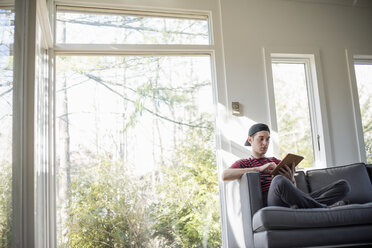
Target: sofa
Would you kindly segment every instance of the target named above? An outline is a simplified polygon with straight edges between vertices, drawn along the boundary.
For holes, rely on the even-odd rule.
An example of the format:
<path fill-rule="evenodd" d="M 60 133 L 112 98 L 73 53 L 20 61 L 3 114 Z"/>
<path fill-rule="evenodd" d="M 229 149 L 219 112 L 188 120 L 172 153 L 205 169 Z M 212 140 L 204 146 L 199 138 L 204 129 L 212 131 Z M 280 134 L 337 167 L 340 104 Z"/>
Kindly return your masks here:
<path fill-rule="evenodd" d="M 363 163 L 356 163 L 347 165 L 296 172 L 295 178 L 297 187 L 307 193 L 340 179 L 345 179 L 349 182 L 351 189 L 346 199 L 350 201 L 348 205 L 331 208 L 296 209 L 281 207 L 268 207 L 263 205 L 260 183 L 259 173 L 251 172 L 244 174 L 240 180 L 235 180 L 225 187 L 227 202 L 227 247 L 254 247 L 258 248 L 265 247 L 339 247 L 372 246 L 372 186 L 371 182 L 372 170 L 372 165 L 367 165 Z"/>

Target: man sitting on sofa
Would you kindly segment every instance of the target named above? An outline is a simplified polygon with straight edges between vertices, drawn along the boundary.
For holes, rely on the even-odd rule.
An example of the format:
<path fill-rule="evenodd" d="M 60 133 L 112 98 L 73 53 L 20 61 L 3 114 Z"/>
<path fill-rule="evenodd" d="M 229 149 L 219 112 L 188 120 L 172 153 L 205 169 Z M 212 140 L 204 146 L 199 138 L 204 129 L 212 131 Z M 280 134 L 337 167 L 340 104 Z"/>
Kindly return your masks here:
<path fill-rule="evenodd" d="M 294 179 L 295 165 L 285 165 L 274 178 L 270 173 L 278 165 L 280 161 L 274 157 L 265 157 L 270 141 L 270 128 L 265 124 L 261 123 L 257 123 L 250 128 L 248 134 L 248 138 L 244 145 L 248 146 L 252 146 L 252 155 L 247 159 L 242 159 L 237 161 L 223 172 L 222 179 L 224 181 L 240 179 L 245 172 L 259 172 L 264 203 L 264 205 L 273 206 L 279 206 L 295 208 L 322 208 L 338 206 L 347 204 L 343 200 L 350 190 L 348 182 L 344 180 L 339 180 L 309 194 L 307 194 L 296 188 Z"/>

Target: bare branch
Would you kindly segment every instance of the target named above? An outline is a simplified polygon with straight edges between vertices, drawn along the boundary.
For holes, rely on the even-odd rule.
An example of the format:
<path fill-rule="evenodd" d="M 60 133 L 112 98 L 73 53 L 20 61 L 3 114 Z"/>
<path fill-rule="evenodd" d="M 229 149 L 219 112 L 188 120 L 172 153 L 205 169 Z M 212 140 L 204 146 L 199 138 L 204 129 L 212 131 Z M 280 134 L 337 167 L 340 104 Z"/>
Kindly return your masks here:
<path fill-rule="evenodd" d="M 195 125 L 187 123 L 176 121 L 164 116 L 158 114 L 144 106 L 142 106 L 143 110 L 144 110 L 158 117 L 167 121 L 181 125 L 182 125 L 195 128 L 208 128 L 208 127 L 200 125 Z M 124 96 L 110 87 L 100 78 L 93 75 L 87 74 L 86 75 L 86 76 L 100 84 L 115 94 L 120 96 L 121 98 L 134 104 L 136 104 L 136 102 L 135 101 Z"/>
<path fill-rule="evenodd" d="M 13 87 L 11 87 L 11 88 L 4 92 L 0 94 L 0 98 L 1 97 L 5 95 L 13 90 Z"/>
<path fill-rule="evenodd" d="M 108 22 L 104 23 L 100 22 L 96 22 L 80 20 L 67 19 L 69 20 L 61 19 L 57 19 L 57 21 L 70 23 L 88 25 L 94 26 L 113 27 L 125 29 L 135 30 L 138 31 L 145 31 L 162 33 L 182 35 L 203 36 L 208 36 L 207 34 L 203 33 L 193 33 L 180 31 L 176 31 L 160 30 L 152 28 L 142 26 L 136 27 L 128 25 L 116 24 L 111 23 L 113 22 Z"/>

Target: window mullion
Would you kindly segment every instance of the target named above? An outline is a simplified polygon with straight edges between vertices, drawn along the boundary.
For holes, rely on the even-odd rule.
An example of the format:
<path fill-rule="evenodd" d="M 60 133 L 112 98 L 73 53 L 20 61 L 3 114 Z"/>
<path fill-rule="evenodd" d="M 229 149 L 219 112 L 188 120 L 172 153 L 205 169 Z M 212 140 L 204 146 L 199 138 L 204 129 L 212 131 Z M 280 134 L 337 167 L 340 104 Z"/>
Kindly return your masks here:
<path fill-rule="evenodd" d="M 34 192 L 35 186 L 34 181 L 35 161 L 34 163 L 35 141 L 35 135 L 34 131 L 35 123 L 34 93 L 35 77 L 35 55 L 36 11 L 36 1 L 19 1 L 15 0 L 15 10 L 16 14 L 15 23 L 16 34 L 15 39 L 14 64 L 14 93 L 13 146 L 13 189 L 12 193 L 13 199 L 12 247 L 34 247 L 35 243 L 34 229 L 35 209 L 34 202 L 35 196 Z"/>
<path fill-rule="evenodd" d="M 90 54 L 119 55 L 152 55 L 156 54 L 167 55 L 210 55 L 214 50 L 214 46 L 208 45 L 201 45 L 197 46 L 193 45 L 113 45 L 73 44 L 56 44 L 54 48 L 54 52 L 59 55 L 67 55 Z"/>
<path fill-rule="evenodd" d="M 308 58 L 305 62 L 306 84 L 307 90 L 308 100 L 310 115 L 311 128 L 312 134 L 315 163 L 317 163 L 317 161 L 321 160 L 321 155 L 320 153 L 321 149 L 320 134 L 318 128 L 318 118 L 316 108 L 314 89 L 314 82 L 312 77 L 311 68 L 311 62 Z"/>

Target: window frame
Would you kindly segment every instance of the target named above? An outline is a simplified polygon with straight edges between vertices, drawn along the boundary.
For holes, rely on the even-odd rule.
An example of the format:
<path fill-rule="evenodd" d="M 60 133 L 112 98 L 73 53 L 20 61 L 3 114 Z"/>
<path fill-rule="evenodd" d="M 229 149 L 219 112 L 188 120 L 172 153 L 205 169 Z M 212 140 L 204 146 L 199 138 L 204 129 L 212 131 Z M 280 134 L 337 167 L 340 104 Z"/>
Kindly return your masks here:
<path fill-rule="evenodd" d="M 355 64 L 358 63 L 368 64 L 372 64 L 372 51 L 355 49 L 351 48 L 352 49 L 345 49 L 345 52 L 347 65 L 349 81 L 349 85 L 351 93 L 351 97 L 353 112 L 354 121 L 355 129 L 355 134 L 358 146 L 357 148 L 358 158 L 359 162 L 367 163 L 365 147 L 363 127 L 360 106 L 359 96 L 356 76 L 355 69 Z"/>
<path fill-rule="evenodd" d="M 35 146 L 34 142 L 35 138 L 34 130 L 35 112 L 34 96 L 35 74 L 35 53 L 36 41 L 35 36 L 36 30 L 36 5 L 31 6 L 25 1 L 15 0 L 14 4 L 15 8 L 15 26 L 14 49 L 14 64 L 13 111 L 13 143 L 12 194 L 12 247 L 35 247 L 35 201 L 34 183 L 35 163 L 34 157 Z"/>
<path fill-rule="evenodd" d="M 207 11 L 196 12 L 196 11 L 183 11 L 155 10 L 138 9 L 118 8 L 114 8 L 90 7 L 88 6 L 82 7 L 71 5 L 56 4 L 55 9 L 54 16 L 58 16 L 57 15 L 58 10 L 66 11 L 70 10 L 70 13 L 76 12 L 77 13 L 81 13 L 115 15 L 119 15 L 119 14 L 131 16 L 145 17 L 164 18 L 183 19 L 202 20 L 206 20 L 208 24 L 209 38 L 208 40 L 209 44 L 200 44 L 202 46 L 207 45 L 212 45 L 214 40 L 213 37 L 213 32 L 211 32 L 211 13 Z M 191 45 L 175 44 L 165 44 L 159 43 L 157 44 L 140 44 L 146 46 L 159 45 L 163 45 L 168 46 L 172 45 L 191 46 L 198 46 L 199 44 Z M 56 21 L 57 18 L 54 18 L 54 37 L 55 45 L 65 45 L 57 42 Z M 81 45 L 94 45 L 96 44 L 78 43 L 67 43 L 67 45 L 72 45 L 76 44 Z M 117 45 L 135 45 L 130 43 L 128 44 L 122 44 L 118 43 Z M 106 45 L 116 45 L 115 43 L 104 44 Z"/>
<path fill-rule="evenodd" d="M 272 129 L 272 145 L 270 152 L 279 157 L 280 157 L 278 128 L 275 101 L 275 95 L 273 82 L 272 63 L 278 61 L 288 63 L 305 63 L 305 69 L 309 111 L 313 145 L 314 151 L 314 167 L 304 169 L 323 168 L 332 163 L 333 161 L 330 148 L 330 140 L 328 128 L 327 114 L 322 75 L 320 67 L 320 60 L 319 51 L 316 49 L 311 49 L 307 48 L 298 50 L 290 50 L 283 48 L 264 48 L 264 63 L 266 79 L 266 87 L 268 98 L 269 115 L 270 125 Z"/>
<path fill-rule="evenodd" d="M 216 153 L 216 160 L 218 175 L 219 175 L 222 168 L 222 156 L 221 152 L 222 148 L 220 132 L 218 127 L 220 123 L 225 121 L 222 116 L 218 114 L 221 102 L 226 101 L 226 87 L 224 78 L 223 59 L 220 48 L 221 43 L 215 44 L 214 30 L 218 32 L 222 30 L 216 30 L 211 10 L 206 11 L 174 10 L 156 8 L 143 8 L 144 11 L 149 11 L 155 13 L 163 13 L 167 16 L 174 17 L 178 14 L 180 17 L 191 16 L 206 16 L 208 21 L 210 44 L 203 45 L 163 44 L 69 44 L 64 44 L 56 43 L 56 35 L 54 31 L 53 57 L 52 60 L 56 62 L 56 56 L 64 55 L 66 56 L 91 55 L 95 56 L 104 55 L 133 56 L 133 55 L 144 56 L 148 55 L 153 56 L 170 56 L 183 55 L 187 56 L 198 55 L 205 55 L 210 57 L 211 65 L 212 95 L 216 110 L 215 121 Z M 229 237 L 228 239 L 226 208 L 225 196 L 223 184 L 218 176 L 220 202 L 220 208 L 222 247 L 228 247 Z M 50 247 L 57 247 L 56 226 L 56 204 L 50 204 L 53 208 L 50 214 L 54 217 L 53 221 L 54 233 L 54 244 Z M 126 8 L 122 6 L 111 7 L 131 14 L 131 10 L 140 12 L 142 8 Z M 53 15 L 56 16 L 57 7 L 61 6 L 64 8 L 73 6 L 73 4 L 65 4 L 57 3 L 54 7 Z M 85 8 L 92 10 L 96 8 L 99 14 L 102 9 L 98 6 L 90 5 L 86 4 Z M 53 121 L 53 139 L 55 142 L 56 134 L 56 122 Z M 53 30 L 56 30 L 56 18 L 53 19 Z M 55 183 L 56 181 L 54 173 L 50 180 Z M 55 107 L 55 100 L 56 94 L 55 91 L 52 97 Z M 56 65 L 53 64 L 53 72 L 56 72 Z M 54 73 L 53 86 L 56 80 Z M 56 192 L 54 188 L 54 201 Z M 54 166 L 57 161 L 53 161 Z M 54 150 L 54 159 L 56 158 Z"/>
<path fill-rule="evenodd" d="M 12 186 L 13 204 L 13 215 L 12 245 L 16 247 L 56 247 L 55 198 L 56 193 L 54 171 L 55 149 L 55 125 L 54 118 L 55 94 L 53 86 L 55 81 L 54 64 L 56 54 L 96 54 L 119 55 L 123 54 L 134 55 L 152 54 L 156 51 L 159 55 L 192 54 L 198 54 L 209 55 L 211 59 L 212 84 L 216 115 L 215 135 L 216 139 L 216 158 L 218 174 L 220 175 L 224 164 L 221 132 L 222 128 L 228 121 L 226 115 L 217 113 L 225 113 L 227 104 L 227 93 L 222 42 L 222 28 L 220 8 L 217 2 L 210 0 L 193 3 L 171 3 L 167 1 L 152 3 L 138 3 L 133 0 L 123 2 L 111 1 L 105 3 L 83 0 L 78 2 L 71 0 L 45 1 L 47 0 L 33 1 L 9 0 L 9 6 L 15 6 L 16 16 L 15 20 L 14 63 L 14 90 L 13 145 L 13 179 Z M 136 10 L 182 14 L 186 15 L 196 13 L 208 16 L 210 39 L 210 45 L 159 45 L 89 46 L 85 45 L 59 46 L 54 45 L 55 10 L 57 4 L 67 6 Z M 36 28 L 40 28 L 44 37 L 41 44 L 47 51 L 48 55 L 49 107 L 48 111 L 49 117 L 47 121 L 48 129 L 44 134 L 49 136 L 43 139 L 50 145 L 48 153 L 44 155 L 49 157 L 48 171 L 43 180 L 44 189 L 40 192 L 47 207 L 41 215 L 41 220 L 36 217 L 35 212 L 38 203 L 35 188 L 36 184 L 35 179 L 36 167 L 35 154 L 37 150 L 36 146 L 35 121 L 37 114 L 35 99 L 35 76 L 37 68 L 35 63 L 36 41 Z M 226 205 L 223 183 L 219 179 L 222 239 L 222 247 L 228 247 L 230 242 L 227 227 Z M 47 228 L 42 240 L 37 240 L 35 231 L 43 227 Z"/>

